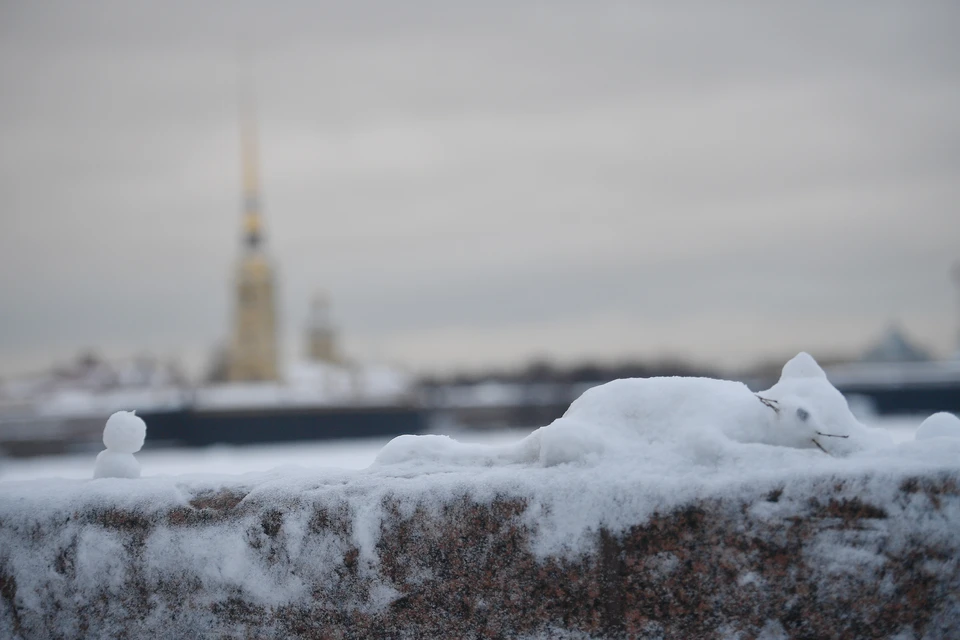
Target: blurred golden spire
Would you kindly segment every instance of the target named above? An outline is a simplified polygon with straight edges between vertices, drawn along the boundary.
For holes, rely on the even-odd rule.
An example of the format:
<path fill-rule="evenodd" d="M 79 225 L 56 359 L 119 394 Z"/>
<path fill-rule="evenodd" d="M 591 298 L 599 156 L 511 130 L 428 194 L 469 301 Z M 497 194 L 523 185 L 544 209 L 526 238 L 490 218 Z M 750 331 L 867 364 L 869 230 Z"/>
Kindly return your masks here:
<path fill-rule="evenodd" d="M 259 194 L 259 172 L 251 74 L 250 64 L 242 64 L 239 101 L 240 111 L 241 158 L 243 200 L 243 228 L 245 249 L 240 259 L 235 285 L 235 305 L 233 335 L 226 359 L 225 378 L 231 381 L 275 381 L 279 379 L 274 274 L 267 256 L 262 250 L 263 234 Z"/>
<path fill-rule="evenodd" d="M 251 248 L 257 248 L 263 240 L 263 228 L 260 205 L 258 149 L 252 83 L 249 65 L 244 66 L 240 89 L 240 124 L 243 201 L 243 231 L 246 244 Z"/>

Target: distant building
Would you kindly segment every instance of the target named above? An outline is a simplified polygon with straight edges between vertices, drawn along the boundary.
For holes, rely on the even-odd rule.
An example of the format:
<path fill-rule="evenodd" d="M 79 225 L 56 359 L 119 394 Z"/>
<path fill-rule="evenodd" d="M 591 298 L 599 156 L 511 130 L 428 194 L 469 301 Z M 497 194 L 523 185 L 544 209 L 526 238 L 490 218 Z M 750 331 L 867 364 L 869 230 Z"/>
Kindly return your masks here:
<path fill-rule="evenodd" d="M 870 347 L 861 358 L 862 363 L 891 363 L 928 362 L 932 359 L 930 354 L 924 349 L 911 342 L 901 328 L 897 325 L 893 325 L 888 328 L 879 341 Z"/>
<path fill-rule="evenodd" d="M 263 222 L 261 213 L 256 138 L 252 114 L 249 110 L 242 116 L 241 135 L 243 186 L 243 248 L 236 275 L 233 329 L 225 360 L 225 378 L 230 381 L 275 381 L 279 378 L 275 288 L 273 269 L 264 250 Z"/>
<path fill-rule="evenodd" d="M 318 294 L 313 300 L 307 327 L 307 356 L 310 361 L 337 364 L 341 364 L 342 360 L 336 344 L 336 332 L 330 317 L 329 302 L 325 296 Z"/>

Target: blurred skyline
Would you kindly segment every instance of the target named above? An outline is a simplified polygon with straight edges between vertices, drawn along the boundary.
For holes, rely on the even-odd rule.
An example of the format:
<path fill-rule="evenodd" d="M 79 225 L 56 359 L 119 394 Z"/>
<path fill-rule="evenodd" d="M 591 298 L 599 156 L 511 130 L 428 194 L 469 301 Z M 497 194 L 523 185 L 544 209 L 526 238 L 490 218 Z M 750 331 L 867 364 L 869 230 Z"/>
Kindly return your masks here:
<path fill-rule="evenodd" d="M 856 353 L 894 322 L 941 357 L 956 348 L 957 302 L 948 271 L 960 255 L 960 79 L 960 4 L 881 2 L 856 7 L 823 2 L 742 5 L 582 2 L 461 4 L 414 2 L 95 2 L 3 3 L 0 8 L 0 374 L 43 369 L 88 348 L 113 356 L 146 352 L 180 358 L 196 372 L 229 336 L 233 274 L 240 248 L 240 171 L 237 102 L 238 51 L 249 49 L 256 94 L 267 249 L 276 264 L 285 361 L 299 353 L 310 300 L 317 290 L 328 293 L 347 355 L 400 362 L 421 371 L 513 365 L 541 355 L 559 360 L 679 357 L 727 367 L 796 351 Z"/>

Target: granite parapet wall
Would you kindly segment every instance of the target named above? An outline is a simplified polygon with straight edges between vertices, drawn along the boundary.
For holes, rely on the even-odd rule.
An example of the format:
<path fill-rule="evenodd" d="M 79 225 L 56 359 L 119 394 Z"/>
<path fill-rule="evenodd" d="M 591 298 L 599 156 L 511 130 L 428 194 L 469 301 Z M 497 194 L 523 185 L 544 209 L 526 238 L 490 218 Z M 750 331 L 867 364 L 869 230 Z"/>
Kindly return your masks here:
<path fill-rule="evenodd" d="M 244 488 L 218 488 L 187 495 L 182 506 L 156 511 L 79 504 L 71 513 L 38 511 L 34 519 L 0 516 L 0 636 L 20 638 L 141 637 L 316 638 L 500 638 L 504 637 L 689 638 L 920 638 L 960 638 L 960 484 L 954 472 L 897 478 L 892 500 L 878 503 L 863 479 L 823 477 L 798 489 L 774 482 L 739 497 L 706 498 L 637 519 L 637 524 L 615 532 L 599 526 L 587 545 L 569 553 L 541 556 L 532 548 L 538 520 L 529 516 L 535 499 L 507 494 L 479 500 L 468 490 L 437 508 L 403 496 L 380 499 L 379 529 L 372 537 L 357 534 L 356 509 L 348 498 L 315 500 L 292 494 L 284 501 L 257 499 Z"/>

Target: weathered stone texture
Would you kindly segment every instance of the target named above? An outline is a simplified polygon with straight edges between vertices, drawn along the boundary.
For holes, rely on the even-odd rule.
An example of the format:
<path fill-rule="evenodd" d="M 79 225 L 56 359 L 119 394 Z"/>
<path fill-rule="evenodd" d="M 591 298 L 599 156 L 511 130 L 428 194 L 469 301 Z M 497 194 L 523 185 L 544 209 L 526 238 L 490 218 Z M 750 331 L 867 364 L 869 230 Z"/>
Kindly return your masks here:
<path fill-rule="evenodd" d="M 115 510 L 80 511 L 69 517 L 82 522 L 64 537 L 67 523 L 39 523 L 34 530 L 11 532 L 0 519 L 0 535 L 36 536 L 37 554 L 56 546 L 48 591 L 26 597 L 8 556 L 0 565 L 1 626 L 17 638 L 123 637 L 336 638 L 489 638 L 524 637 L 673 638 L 757 637 L 765 630 L 784 631 L 790 638 L 960 638 L 960 491 L 952 475 L 903 480 L 894 506 L 869 502 L 841 481 L 821 483 L 804 504 L 777 512 L 783 488 L 764 490 L 755 501 L 710 499 L 650 518 L 618 535 L 599 530 L 593 547 L 578 557 L 535 557 L 525 499 L 507 496 L 484 505 L 465 496 L 438 511 L 387 502 L 373 562 L 354 544 L 350 508 L 294 500 L 284 507 L 246 502 L 242 493 L 226 491 L 194 497 L 188 505 L 155 519 Z M 340 563 L 312 584 L 309 598 L 273 606 L 257 600 L 240 589 L 209 593 L 200 570 L 164 573 L 143 565 L 141 549 L 158 528 L 202 530 L 214 526 L 246 527 L 247 551 L 279 572 L 301 572 L 290 546 L 321 541 L 342 551 Z M 93 592 L 79 584 L 76 559 L 77 539 L 83 532 L 111 532 L 122 544 L 127 569 L 122 586 L 102 584 Z M 954 535 L 934 536 L 908 514 L 921 505 L 931 521 L 952 520 Z M 284 516 L 291 510 L 308 510 L 305 530 L 288 531 Z M 376 595 L 389 584 L 387 597 Z"/>

